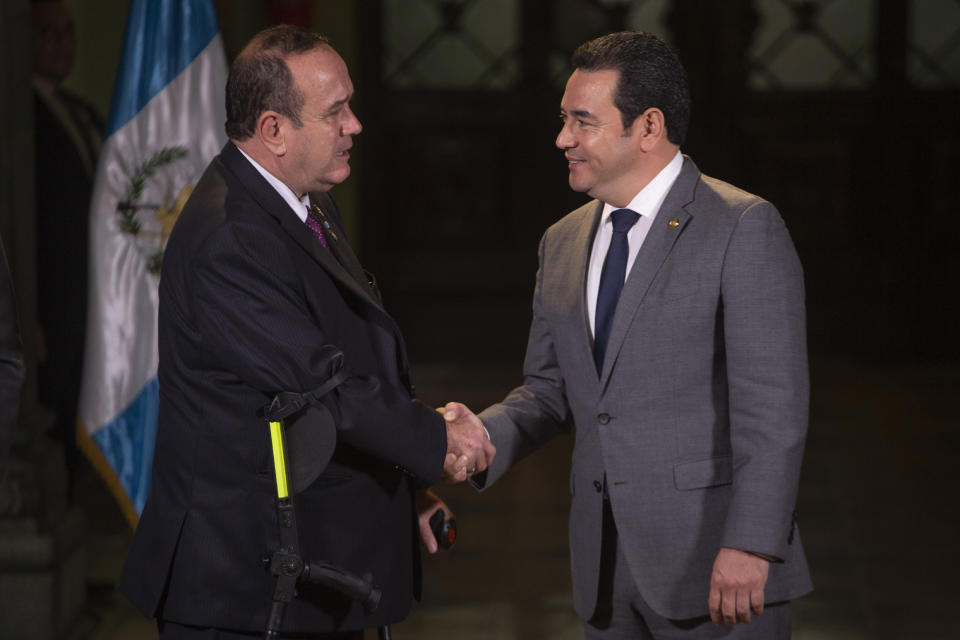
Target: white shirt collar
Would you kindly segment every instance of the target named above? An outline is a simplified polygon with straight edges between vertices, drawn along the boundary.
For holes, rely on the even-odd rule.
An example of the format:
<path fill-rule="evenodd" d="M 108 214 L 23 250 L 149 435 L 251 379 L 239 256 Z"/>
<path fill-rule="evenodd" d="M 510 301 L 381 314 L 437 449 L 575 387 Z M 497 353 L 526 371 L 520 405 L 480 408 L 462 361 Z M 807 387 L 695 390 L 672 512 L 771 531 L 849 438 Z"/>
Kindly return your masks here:
<path fill-rule="evenodd" d="M 298 198 L 295 194 L 288 186 L 273 175 L 237 146 L 237 148 L 241 153 L 287 203 L 302 222 L 306 223 L 307 211 L 310 205 L 309 196 L 304 194 L 303 198 Z"/>
<path fill-rule="evenodd" d="M 681 171 L 683 163 L 682 153 L 678 150 L 670 162 L 638 193 L 634 197 L 625 208 L 630 209 L 645 217 L 655 218 L 667 194 Z M 601 225 L 608 221 L 612 212 L 620 208 L 604 202 L 601 220 Z"/>

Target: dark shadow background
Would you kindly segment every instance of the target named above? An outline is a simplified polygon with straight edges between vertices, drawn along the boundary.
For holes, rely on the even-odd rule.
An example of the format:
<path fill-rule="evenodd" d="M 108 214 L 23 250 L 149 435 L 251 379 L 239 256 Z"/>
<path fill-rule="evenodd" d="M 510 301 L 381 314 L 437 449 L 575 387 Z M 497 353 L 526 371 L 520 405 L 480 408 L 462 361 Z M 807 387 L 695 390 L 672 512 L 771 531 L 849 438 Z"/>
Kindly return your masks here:
<path fill-rule="evenodd" d="M 586 39 L 614 30 L 633 28 L 655 31 L 677 49 L 688 70 L 693 100 L 691 131 L 683 148 L 705 172 L 772 200 L 784 216 L 806 269 L 811 352 L 882 362 L 958 362 L 958 276 L 952 246 L 960 231 L 953 190 L 960 153 L 960 12 L 955 1 L 891 0 L 290 0 L 215 1 L 229 60 L 259 28 L 281 21 L 296 22 L 328 35 L 349 64 L 357 91 L 354 106 L 366 130 L 355 141 L 353 177 L 334 192 L 348 214 L 352 242 L 379 279 L 392 310 L 403 325 L 416 360 L 444 359 L 454 344 L 464 357 L 498 360 L 516 358 L 523 348 L 540 233 L 586 198 L 569 190 L 562 155 L 554 146 L 558 108 L 572 50 Z M 78 21 L 79 65 L 66 85 L 107 110 L 125 22 L 126 0 L 67 0 Z M 436 321 L 450 307 L 464 307 L 453 324 Z"/>
<path fill-rule="evenodd" d="M 750 79 L 767 74 L 775 59 L 752 59 L 754 40 L 771 3 L 789 8 L 793 19 L 780 37 L 786 42 L 829 40 L 829 2 L 755 2 L 737 0 L 722 2 L 663 2 L 664 37 L 678 49 L 689 72 L 693 101 L 691 131 L 683 148 L 704 171 L 769 199 L 779 208 L 790 229 L 807 273 L 810 351 L 876 361 L 956 362 L 960 348 L 954 329 L 958 321 L 957 272 L 952 247 L 960 228 L 950 193 L 959 158 L 958 78 L 933 89 L 913 86 L 907 72 L 915 43 L 911 41 L 911 2 L 876 2 L 862 16 L 871 21 L 873 73 L 861 71 L 853 87 L 827 81 L 796 91 L 785 80 L 764 91 L 751 90 Z M 360 53 L 358 107 L 367 129 L 357 142 L 361 245 L 365 260 L 376 272 L 417 357 L 435 360 L 454 348 L 472 358 L 499 359 L 522 353 L 539 236 L 548 225 L 586 199 L 568 190 L 562 157 L 553 145 L 559 124 L 555 119 L 566 73 L 550 67 L 579 43 L 601 33 L 632 26 L 630 4 L 528 1 L 520 4 L 517 85 L 503 91 L 483 91 L 398 87 L 398 65 L 366 38 Z M 447 5 L 440 38 L 468 38 L 471 3 L 433 3 L 439 13 Z M 371 10 L 358 22 L 366 35 L 384 30 L 383 15 Z M 438 328 L 436 320 L 453 302 L 460 327 Z M 865 64 L 841 52 L 828 62 L 841 69 Z"/>

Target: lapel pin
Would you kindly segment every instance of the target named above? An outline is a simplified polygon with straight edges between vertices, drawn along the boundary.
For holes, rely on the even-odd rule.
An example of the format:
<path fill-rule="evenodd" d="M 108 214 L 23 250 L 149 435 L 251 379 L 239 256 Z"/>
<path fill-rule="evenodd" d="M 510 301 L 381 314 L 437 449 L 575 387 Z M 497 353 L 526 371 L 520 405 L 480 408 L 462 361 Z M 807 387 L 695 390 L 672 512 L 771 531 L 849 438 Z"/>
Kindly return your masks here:
<path fill-rule="evenodd" d="M 317 213 L 320 217 L 324 230 L 324 232 L 328 234 L 332 237 L 334 241 L 338 240 L 336 233 L 332 230 L 331 226 L 327 220 L 325 215 L 319 207 L 315 204 L 312 204 L 313 208 Z"/>
<path fill-rule="evenodd" d="M 675 229 L 679 227 L 679 223 L 678 219 L 674 218 L 675 219 L 671 219 L 668 223 L 668 225 L 671 229 Z"/>

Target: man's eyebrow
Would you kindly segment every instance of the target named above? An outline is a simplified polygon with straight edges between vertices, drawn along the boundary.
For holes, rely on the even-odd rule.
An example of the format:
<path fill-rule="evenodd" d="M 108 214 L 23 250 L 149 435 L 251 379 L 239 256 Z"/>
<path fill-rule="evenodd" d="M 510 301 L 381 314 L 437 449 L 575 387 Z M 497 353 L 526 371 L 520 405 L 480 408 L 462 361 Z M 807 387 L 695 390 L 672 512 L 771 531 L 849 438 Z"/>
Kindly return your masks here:
<path fill-rule="evenodd" d="M 336 112 L 343 106 L 349 102 L 352 96 L 348 96 L 332 103 L 324 113 L 329 114 Z"/>
<path fill-rule="evenodd" d="M 573 110 L 568 113 L 565 110 L 561 109 L 561 113 L 565 115 L 570 115 L 580 119 L 587 119 L 591 120 L 595 118 L 594 114 L 586 110 Z"/>

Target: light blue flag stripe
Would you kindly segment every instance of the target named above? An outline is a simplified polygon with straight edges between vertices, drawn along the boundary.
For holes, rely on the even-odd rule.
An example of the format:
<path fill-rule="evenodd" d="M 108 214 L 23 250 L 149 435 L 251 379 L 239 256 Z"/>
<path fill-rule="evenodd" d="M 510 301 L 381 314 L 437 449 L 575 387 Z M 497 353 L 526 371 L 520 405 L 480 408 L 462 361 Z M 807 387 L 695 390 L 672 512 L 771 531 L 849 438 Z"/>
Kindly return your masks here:
<path fill-rule="evenodd" d="M 176 170 L 164 175 L 175 182 L 165 187 L 174 194 L 193 183 L 223 144 L 224 88 L 227 73 L 212 0 L 131 0 L 121 61 L 118 70 L 112 106 L 91 205 L 91 279 L 104 285 L 91 288 L 90 314 L 84 372 L 79 411 L 83 448 L 111 488 L 130 523 L 134 525 L 148 498 L 158 421 L 159 393 L 156 351 L 143 347 L 157 344 L 155 299 L 142 294 L 156 286 L 156 276 L 142 267 L 143 250 L 154 246 L 122 235 L 116 222 L 118 201 L 126 196 L 133 169 L 156 155 L 160 145 L 183 147 L 189 151 Z M 146 181 L 145 202 L 165 202 L 161 187 Z M 141 205 L 150 228 L 159 232 L 159 222 L 148 215 L 152 205 Z M 130 326 L 139 330 L 120 341 L 113 340 L 118 330 L 126 333 Z"/>
<path fill-rule="evenodd" d="M 98 446 L 114 471 L 119 482 L 126 492 L 137 512 L 142 513 L 149 489 L 158 420 L 159 389 L 157 377 L 153 377 L 144 387 L 139 395 L 115 418 L 92 434 L 92 438 Z"/>
<path fill-rule="evenodd" d="M 165 0 L 161 2 L 133 2 L 128 19 L 126 36 L 105 135 L 106 139 L 131 119 L 158 93 L 193 61 L 218 33 L 215 11 L 210 0 Z"/>

